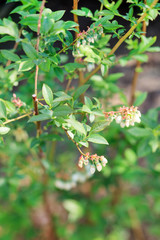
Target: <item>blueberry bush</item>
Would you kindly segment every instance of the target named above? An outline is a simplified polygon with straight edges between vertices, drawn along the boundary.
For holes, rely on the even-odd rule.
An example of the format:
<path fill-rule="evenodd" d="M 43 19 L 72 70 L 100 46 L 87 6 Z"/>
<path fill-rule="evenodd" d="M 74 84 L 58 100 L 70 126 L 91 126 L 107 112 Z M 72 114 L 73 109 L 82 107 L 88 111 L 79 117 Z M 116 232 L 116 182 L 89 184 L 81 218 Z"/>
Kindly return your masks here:
<path fill-rule="evenodd" d="M 16 6 L 10 13 L 8 17 L 0 20 L 0 42 L 2 46 L 0 52 L 0 196 L 0 239 L 5 240 L 40 239 L 45 240 L 90 240 L 130 240 L 159 239 L 160 235 L 159 224 L 160 205 L 159 182 L 160 164 L 159 160 L 160 148 L 160 124 L 158 123 L 160 107 L 150 109 L 142 115 L 138 107 L 147 99 L 147 92 L 136 92 L 136 88 L 139 72 L 143 71 L 142 64 L 148 61 L 147 52 L 159 52 L 160 48 L 156 41 L 156 36 L 147 37 L 147 26 L 159 16 L 160 5 L 157 0 L 127 0 L 128 12 L 124 15 L 119 10 L 123 0 L 112 1 L 104 0 L 99 1 L 100 8 L 93 12 L 86 7 L 78 8 L 78 0 L 73 0 L 73 20 L 63 21 L 65 10 L 54 11 L 45 7 L 46 1 L 7 0 L 7 4 L 17 2 Z M 122 72 L 113 73 L 109 71 L 117 66 L 125 67 L 132 59 L 135 63 L 134 78 L 130 79 L 131 85 L 130 99 L 126 97 L 123 89 L 119 87 L 118 80 L 124 76 Z M 79 17 L 89 18 L 92 24 L 84 31 L 79 24 Z M 122 47 L 122 43 L 126 43 L 127 55 L 116 56 L 116 50 Z M 116 95 L 119 99 L 119 104 L 114 104 L 113 100 Z M 111 48 L 112 39 L 116 40 L 116 44 Z M 124 20 L 125 26 L 119 23 L 120 18 Z M 18 20 L 14 21 L 14 15 Z"/>

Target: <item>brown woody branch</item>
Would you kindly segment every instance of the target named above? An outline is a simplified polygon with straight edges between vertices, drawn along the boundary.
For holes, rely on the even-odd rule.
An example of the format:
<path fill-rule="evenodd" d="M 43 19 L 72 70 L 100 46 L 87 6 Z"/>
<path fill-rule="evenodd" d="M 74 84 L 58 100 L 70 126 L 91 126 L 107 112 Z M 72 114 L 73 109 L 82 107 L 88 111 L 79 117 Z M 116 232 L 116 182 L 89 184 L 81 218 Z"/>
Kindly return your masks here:
<path fill-rule="evenodd" d="M 78 30 L 79 33 L 79 28 L 78 16 L 75 14 L 73 14 L 73 16 L 74 22 L 78 24 L 78 26 L 74 27 Z M 73 0 L 73 10 L 77 10 L 78 8 L 78 1 L 80 0 Z M 78 36 L 78 34 L 76 31 L 75 33 L 75 38 L 79 37 Z"/>

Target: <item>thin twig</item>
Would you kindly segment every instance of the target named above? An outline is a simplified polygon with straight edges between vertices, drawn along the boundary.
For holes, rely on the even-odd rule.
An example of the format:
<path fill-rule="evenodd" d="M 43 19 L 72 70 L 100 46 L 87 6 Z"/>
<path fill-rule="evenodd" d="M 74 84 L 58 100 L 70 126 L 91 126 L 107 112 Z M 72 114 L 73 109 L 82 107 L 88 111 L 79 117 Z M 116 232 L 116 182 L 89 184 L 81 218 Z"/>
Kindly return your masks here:
<path fill-rule="evenodd" d="M 85 156 L 86 154 L 82 152 L 82 151 L 78 145 L 69 135 L 67 131 L 63 126 L 62 128 L 65 132 L 67 136 L 76 146 L 78 150 L 81 154 Z"/>
<path fill-rule="evenodd" d="M 34 94 L 32 95 L 34 106 L 34 114 L 37 115 L 39 114 L 38 107 L 38 100 L 36 95 Z M 36 122 L 37 130 L 37 136 L 39 137 L 41 133 L 41 122 L 39 121 Z"/>
<path fill-rule="evenodd" d="M 33 100 L 34 104 L 34 109 L 35 115 L 38 115 L 39 114 L 38 109 L 37 93 L 37 89 L 38 77 L 39 67 L 40 66 L 36 65 L 35 78 L 35 94 L 32 95 Z M 42 0 L 42 3 L 40 9 L 39 17 L 38 21 L 37 34 L 37 38 L 36 49 L 37 53 L 39 52 L 39 48 L 40 36 L 41 20 L 44 6 L 45 6 L 45 0 Z M 40 136 L 41 132 L 41 122 L 38 121 L 36 124 L 37 126 L 37 136 Z"/>
<path fill-rule="evenodd" d="M 109 56 L 113 55 L 115 52 L 121 45 L 126 39 L 127 38 L 132 34 L 135 29 L 139 24 L 140 23 L 142 22 L 147 15 L 147 12 L 157 4 L 158 0 L 154 0 L 150 6 L 150 8 L 146 10 L 146 12 L 142 14 L 142 16 L 136 21 L 138 22 L 134 24 L 124 36 L 123 35 L 121 39 L 119 39 L 119 40 L 112 49 L 108 55 Z M 98 72 L 100 68 L 100 64 L 84 79 L 84 83 L 86 83 L 94 74 Z"/>
<path fill-rule="evenodd" d="M 33 113 L 31 112 L 26 114 L 25 114 L 16 118 L 7 120 L 6 122 L 3 122 L 4 125 L 9 123 L 12 122 L 16 121 L 31 115 Z"/>
<path fill-rule="evenodd" d="M 37 36 L 36 51 L 39 52 L 39 49 L 40 35 L 41 21 L 43 9 L 45 5 L 45 1 L 47 0 L 42 0 L 42 2 L 40 10 L 38 22 L 37 35 Z M 36 65 L 35 81 L 35 94 L 37 97 L 37 89 L 38 75 L 39 67 L 40 66 Z"/>
<path fill-rule="evenodd" d="M 72 79 L 71 77 L 68 81 L 65 91 L 65 93 L 67 93 L 70 87 L 72 80 Z"/>
<path fill-rule="evenodd" d="M 67 46 L 66 46 L 57 53 L 54 55 L 56 56 L 60 54 L 70 47 L 70 46 L 74 45 L 74 44 L 79 38 L 78 36 L 74 41 Z"/>

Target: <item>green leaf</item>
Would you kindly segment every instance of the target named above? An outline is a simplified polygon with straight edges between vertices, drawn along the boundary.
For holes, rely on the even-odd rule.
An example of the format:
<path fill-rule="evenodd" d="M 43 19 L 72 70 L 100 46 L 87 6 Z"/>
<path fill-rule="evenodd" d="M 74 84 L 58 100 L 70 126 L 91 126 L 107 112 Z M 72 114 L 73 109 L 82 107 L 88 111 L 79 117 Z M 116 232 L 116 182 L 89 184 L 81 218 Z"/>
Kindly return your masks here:
<path fill-rule="evenodd" d="M 71 12 L 76 15 L 81 16 L 85 16 L 86 15 L 85 11 L 79 10 L 72 10 Z"/>
<path fill-rule="evenodd" d="M 89 106 L 83 105 L 82 110 L 82 112 L 90 113 L 91 115 L 92 111 L 87 107 Z"/>
<path fill-rule="evenodd" d="M 141 140 L 138 145 L 137 151 L 138 157 L 142 157 L 146 156 L 152 152 L 152 150 L 150 146 L 149 145 L 149 139 L 144 138 L 146 139 Z"/>
<path fill-rule="evenodd" d="M 101 11 L 97 11 L 99 12 L 95 15 L 98 16 L 105 16 L 107 20 L 109 20 L 113 19 L 114 15 L 111 11 L 107 10 L 103 10 Z"/>
<path fill-rule="evenodd" d="M 148 48 L 147 51 L 150 52 L 160 52 L 160 47 L 156 46 L 154 47 Z"/>
<path fill-rule="evenodd" d="M 133 56 L 135 57 L 134 58 L 138 61 L 143 62 L 147 62 L 148 60 L 148 56 L 145 54 L 137 54 Z"/>
<path fill-rule="evenodd" d="M 19 56 L 15 54 L 11 51 L 7 50 L 1 50 L 1 52 L 2 56 L 8 60 L 15 61 L 15 62 L 20 60 Z"/>
<path fill-rule="evenodd" d="M 42 94 L 44 98 L 46 103 L 50 106 L 53 104 L 53 93 L 51 89 L 48 85 L 44 84 L 43 85 L 42 90 Z"/>
<path fill-rule="evenodd" d="M 66 23 L 65 21 L 64 28 L 64 29 L 69 30 L 74 30 L 72 29 L 76 26 L 80 26 L 78 24 L 73 21 L 67 21 Z"/>
<path fill-rule="evenodd" d="M 53 26 L 54 22 L 54 20 L 47 16 L 44 16 L 42 19 L 41 32 L 45 35 L 50 31 Z"/>
<path fill-rule="evenodd" d="M 142 92 L 144 93 L 140 93 L 136 99 L 133 104 L 135 106 L 139 106 L 140 105 L 146 100 L 147 96 L 147 92 Z"/>
<path fill-rule="evenodd" d="M 127 148 L 124 153 L 126 160 L 127 158 L 127 163 L 132 164 L 134 164 L 135 163 L 137 159 L 137 155 L 136 154 L 131 148 Z"/>
<path fill-rule="evenodd" d="M 8 113 L 14 113 L 16 111 L 16 107 L 15 106 L 12 102 L 6 101 L 5 100 L 5 104 L 7 112 Z"/>
<path fill-rule="evenodd" d="M 114 74 L 110 74 L 106 79 L 105 77 L 105 81 L 109 81 L 113 82 L 124 76 L 124 73 L 112 73 Z"/>
<path fill-rule="evenodd" d="M 58 10 L 60 11 L 56 11 L 51 14 L 51 17 L 56 21 L 57 21 L 62 18 L 65 12 L 65 10 Z"/>
<path fill-rule="evenodd" d="M 46 58 L 45 60 L 44 58 L 42 64 L 41 62 L 39 66 L 41 70 L 45 72 L 49 72 L 50 68 L 50 64 L 51 64 L 50 60 Z"/>
<path fill-rule="evenodd" d="M 102 136 L 98 134 L 90 134 L 88 138 L 87 138 L 89 142 L 91 142 L 99 144 L 104 144 L 109 145 L 109 144 L 106 139 Z"/>
<path fill-rule="evenodd" d="M 151 37 L 147 38 L 146 36 L 141 36 L 141 41 L 138 48 L 138 52 L 141 53 L 142 53 L 148 50 L 148 48 L 152 46 L 155 42 L 156 40 L 156 35 L 155 37 Z"/>
<path fill-rule="evenodd" d="M 73 113 L 73 110 L 68 106 L 64 105 L 62 106 L 58 106 L 55 110 L 54 108 L 53 114 L 54 116 L 58 116 L 59 118 L 59 116 L 63 117 L 69 114 Z"/>
<path fill-rule="evenodd" d="M 14 37 L 10 36 L 5 36 L 0 39 L 0 43 L 10 41 L 14 41 L 15 40 Z"/>
<path fill-rule="evenodd" d="M 17 39 L 18 38 L 20 37 L 18 36 L 19 34 L 18 30 L 17 25 L 16 23 L 8 19 L 4 18 L 3 21 L 3 25 L 5 26 L 0 26 L 0 34 L 7 34 L 12 36 Z"/>
<path fill-rule="evenodd" d="M 144 128 L 135 127 L 131 128 L 128 130 L 127 130 L 132 136 L 137 137 L 143 137 L 150 136 L 152 134 L 152 130 L 148 128 Z"/>
<path fill-rule="evenodd" d="M 95 125 L 94 123 L 91 129 L 91 131 L 98 132 L 102 131 L 103 130 L 108 126 L 108 122 L 105 120 L 103 121 L 96 122 Z"/>
<path fill-rule="evenodd" d="M 7 114 L 6 107 L 3 101 L 0 101 L 0 118 L 7 118 Z"/>
<path fill-rule="evenodd" d="M 74 72 L 77 68 L 84 68 L 85 66 L 79 63 L 66 63 L 68 64 L 64 64 L 66 65 L 64 66 L 66 71 L 70 73 L 70 72 Z"/>
<path fill-rule="evenodd" d="M 20 23 L 24 25 L 29 26 L 31 29 L 31 26 L 33 26 L 37 28 L 34 30 L 37 30 L 39 15 L 37 14 L 29 14 L 27 15 L 21 19 Z"/>
<path fill-rule="evenodd" d="M 64 81 L 64 73 L 62 69 L 58 67 L 57 67 L 53 69 L 55 70 L 54 71 L 57 78 L 62 82 Z"/>
<path fill-rule="evenodd" d="M 85 135 L 86 135 L 86 132 L 84 128 L 83 124 L 74 119 L 67 119 L 66 122 L 68 122 L 71 126 L 72 127 L 77 131 Z"/>
<path fill-rule="evenodd" d="M 0 135 L 3 135 L 7 134 L 10 130 L 10 128 L 8 127 L 0 127 Z"/>
<path fill-rule="evenodd" d="M 24 51 L 28 57 L 34 59 L 38 58 L 38 55 L 36 50 L 31 44 L 27 43 L 22 43 L 22 47 Z"/>
<path fill-rule="evenodd" d="M 93 106 L 93 104 L 90 98 L 86 96 L 85 97 L 85 105 L 88 106 L 89 109 L 91 110 Z"/>
<path fill-rule="evenodd" d="M 64 93 L 61 95 L 61 96 L 55 99 L 54 99 L 53 103 L 66 101 L 72 99 L 72 97 Z"/>
<path fill-rule="evenodd" d="M 86 84 L 87 85 L 83 85 L 79 87 L 78 87 L 73 96 L 74 99 L 76 99 L 89 88 L 90 85 Z"/>
<path fill-rule="evenodd" d="M 34 122 L 47 120 L 51 119 L 51 116 L 47 114 L 38 114 L 40 115 L 35 115 L 31 117 L 28 121 L 29 122 Z"/>
<path fill-rule="evenodd" d="M 20 63 L 18 71 L 27 71 L 33 68 L 35 64 L 34 64 L 32 60 L 25 60 L 27 61 L 23 61 Z"/>

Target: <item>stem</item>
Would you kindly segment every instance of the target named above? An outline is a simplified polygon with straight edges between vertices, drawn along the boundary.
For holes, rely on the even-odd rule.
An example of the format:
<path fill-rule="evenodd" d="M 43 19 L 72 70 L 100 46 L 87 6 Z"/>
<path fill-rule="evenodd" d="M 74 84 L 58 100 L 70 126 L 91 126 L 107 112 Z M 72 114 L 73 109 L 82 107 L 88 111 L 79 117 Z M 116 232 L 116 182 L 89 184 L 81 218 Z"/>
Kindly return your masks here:
<path fill-rule="evenodd" d="M 82 71 L 78 70 L 79 80 L 79 86 L 85 85 L 84 84 L 84 73 Z M 73 13 L 74 23 L 75 21 L 78 25 L 76 28 L 79 32 L 80 31 L 79 28 L 79 27 L 78 16 L 74 14 Z M 73 0 L 73 10 L 77 10 L 78 8 L 78 1 L 80 0 Z M 84 102 L 84 94 L 81 94 L 80 99 L 83 104 Z M 78 34 L 76 31 L 75 33 L 75 37 L 77 40 L 78 36 Z"/>
<path fill-rule="evenodd" d="M 137 25 L 143 21 L 147 14 L 148 8 L 145 13 L 143 13 L 141 17 L 137 20 L 137 23 L 135 23 L 123 37 L 117 42 L 108 55 L 109 56 L 113 55 L 115 52 L 126 39 L 127 38 L 131 35 L 137 26 Z M 95 73 L 99 71 L 100 67 L 100 63 L 84 80 L 84 83 L 86 83 Z M 158 0 L 154 0 L 150 6 L 150 8 L 152 8 L 157 4 Z"/>
<path fill-rule="evenodd" d="M 131 87 L 131 94 L 130 101 L 129 105 L 132 106 L 134 102 L 135 98 L 135 94 L 137 82 L 139 74 L 139 72 L 137 72 L 137 68 L 140 68 L 141 64 L 141 62 L 137 61 L 136 64 L 133 77 Z"/>
<path fill-rule="evenodd" d="M 33 112 L 29 113 L 28 113 L 13 119 L 8 120 L 5 122 L 3 122 L 4 125 L 9 123 L 12 122 L 16 121 L 31 115 L 32 113 Z"/>
<path fill-rule="evenodd" d="M 45 4 L 45 0 L 42 0 L 42 2 L 40 10 L 38 22 L 37 35 L 37 36 L 36 51 L 39 52 L 39 49 L 40 35 L 41 21 L 43 9 Z M 38 75 L 39 67 L 40 66 L 36 65 L 35 81 L 35 94 L 37 97 L 37 89 Z"/>
<path fill-rule="evenodd" d="M 54 55 L 56 56 L 63 52 L 71 46 L 75 44 L 74 43 L 78 40 L 79 37 L 77 37 L 72 43 L 67 46 L 66 46 L 57 53 Z"/>
<path fill-rule="evenodd" d="M 79 31 L 79 27 L 78 16 L 75 14 L 73 14 L 73 16 L 74 22 L 78 24 L 78 26 L 74 27 L 78 30 L 79 33 L 80 29 Z M 77 10 L 78 8 L 78 1 L 80 0 L 73 0 L 73 10 Z M 75 38 L 79 37 L 78 36 L 78 34 L 76 31 L 75 33 Z"/>
<path fill-rule="evenodd" d="M 140 73 L 136 70 L 141 67 L 141 62 L 139 61 L 137 61 L 136 64 L 134 71 L 134 73 L 131 85 L 131 90 L 130 101 L 129 105 L 132 106 L 134 102 L 135 98 L 135 94 L 138 78 L 139 74 Z M 142 34 L 144 37 L 146 34 L 146 23 L 144 19 L 143 23 L 142 28 L 143 33 Z M 146 0 L 144 0 L 145 5 L 146 4 Z"/>
<path fill-rule="evenodd" d="M 78 150 L 81 154 L 85 156 L 86 154 L 82 152 L 82 151 L 78 145 L 69 135 L 67 131 L 63 126 L 62 128 L 65 132 L 67 136 L 76 146 Z"/>
<path fill-rule="evenodd" d="M 38 107 L 38 100 L 36 95 L 34 94 L 32 95 L 34 106 L 34 114 L 37 115 L 39 114 Z M 37 136 L 39 137 L 41 133 L 41 125 L 40 121 L 38 121 L 36 122 L 37 128 Z"/>
<path fill-rule="evenodd" d="M 65 91 L 65 93 L 67 93 L 71 84 L 72 80 L 72 79 L 71 77 L 68 81 Z"/>

